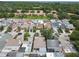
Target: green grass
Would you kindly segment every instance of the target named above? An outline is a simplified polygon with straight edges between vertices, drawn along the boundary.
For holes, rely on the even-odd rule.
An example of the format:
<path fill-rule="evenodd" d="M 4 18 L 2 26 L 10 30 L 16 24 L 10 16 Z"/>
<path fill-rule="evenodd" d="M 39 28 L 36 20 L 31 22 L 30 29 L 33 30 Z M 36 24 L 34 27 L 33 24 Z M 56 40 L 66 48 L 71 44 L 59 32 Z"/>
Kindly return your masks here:
<path fill-rule="evenodd" d="M 48 19 L 48 17 L 46 16 L 26 16 L 23 18 L 32 19 Z"/>
<path fill-rule="evenodd" d="M 24 35 L 24 41 L 28 41 L 28 37 L 30 36 L 29 32 L 25 32 Z"/>
<path fill-rule="evenodd" d="M 66 55 L 65 53 L 66 57 L 78 57 L 78 53 L 66 53 Z"/>
<path fill-rule="evenodd" d="M 49 17 L 45 16 L 25 16 L 22 18 L 27 19 L 49 19 Z M 22 17 L 16 16 L 14 17 L 12 17 L 18 19 Z"/>

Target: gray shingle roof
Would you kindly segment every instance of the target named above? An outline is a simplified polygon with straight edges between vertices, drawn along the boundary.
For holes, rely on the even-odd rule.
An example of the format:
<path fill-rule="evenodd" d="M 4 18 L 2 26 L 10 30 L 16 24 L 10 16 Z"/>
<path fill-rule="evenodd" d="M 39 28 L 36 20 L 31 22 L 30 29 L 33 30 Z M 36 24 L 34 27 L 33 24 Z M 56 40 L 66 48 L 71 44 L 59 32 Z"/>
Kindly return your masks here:
<path fill-rule="evenodd" d="M 50 48 L 55 47 L 59 47 L 59 41 L 57 40 L 47 40 L 47 47 L 52 47 Z"/>

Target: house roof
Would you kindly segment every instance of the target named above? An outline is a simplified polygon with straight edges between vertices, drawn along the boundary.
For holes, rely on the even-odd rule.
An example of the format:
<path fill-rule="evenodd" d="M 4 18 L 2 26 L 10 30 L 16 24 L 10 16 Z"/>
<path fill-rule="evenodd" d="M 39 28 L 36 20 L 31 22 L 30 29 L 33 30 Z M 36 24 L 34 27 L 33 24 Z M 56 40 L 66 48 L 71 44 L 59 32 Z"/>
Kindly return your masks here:
<path fill-rule="evenodd" d="M 4 33 L 6 34 L 1 34 L 0 37 L 0 41 L 7 40 L 7 39 L 11 39 L 12 37 L 12 35 L 8 33 Z"/>
<path fill-rule="evenodd" d="M 44 25 L 45 28 L 51 28 L 51 23 L 49 22 L 45 22 Z"/>
<path fill-rule="evenodd" d="M 53 48 L 54 47 L 59 47 L 59 41 L 57 40 L 47 40 L 47 47 Z"/>
<path fill-rule="evenodd" d="M 9 40 L 6 44 L 6 46 L 18 46 L 19 44 L 19 40 L 16 39 L 13 39 Z"/>
<path fill-rule="evenodd" d="M 35 37 L 34 44 L 34 48 L 42 48 L 46 47 L 45 40 L 45 38 L 40 36 L 39 37 Z"/>

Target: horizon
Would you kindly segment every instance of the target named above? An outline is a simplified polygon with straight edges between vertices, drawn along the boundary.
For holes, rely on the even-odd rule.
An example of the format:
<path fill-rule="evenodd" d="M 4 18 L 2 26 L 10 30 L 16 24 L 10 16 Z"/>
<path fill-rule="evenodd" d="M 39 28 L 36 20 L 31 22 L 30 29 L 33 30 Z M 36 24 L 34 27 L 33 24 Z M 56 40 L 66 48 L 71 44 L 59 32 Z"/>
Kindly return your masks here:
<path fill-rule="evenodd" d="M 45 3 L 49 2 L 53 3 L 51 2 L 59 2 L 62 3 L 60 2 L 64 3 L 62 2 L 71 3 L 79 3 L 79 1 L 0 1 L 1 2 L 41 2 Z"/>
<path fill-rule="evenodd" d="M 74 0 L 76 1 L 72 0 L 0 0 L 0 2 L 79 2 L 79 0 Z"/>

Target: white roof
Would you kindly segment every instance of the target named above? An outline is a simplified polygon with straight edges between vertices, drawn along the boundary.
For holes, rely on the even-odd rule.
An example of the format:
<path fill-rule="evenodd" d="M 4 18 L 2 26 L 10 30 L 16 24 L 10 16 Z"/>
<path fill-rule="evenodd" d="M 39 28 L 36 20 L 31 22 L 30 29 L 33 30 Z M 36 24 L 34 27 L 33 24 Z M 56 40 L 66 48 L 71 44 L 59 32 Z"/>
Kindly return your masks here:
<path fill-rule="evenodd" d="M 47 40 L 47 46 L 48 48 L 59 47 L 59 41 L 57 40 Z"/>

